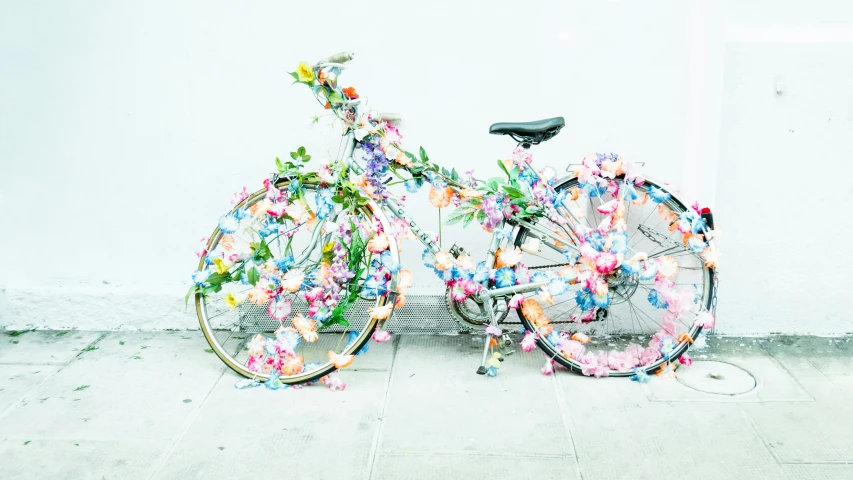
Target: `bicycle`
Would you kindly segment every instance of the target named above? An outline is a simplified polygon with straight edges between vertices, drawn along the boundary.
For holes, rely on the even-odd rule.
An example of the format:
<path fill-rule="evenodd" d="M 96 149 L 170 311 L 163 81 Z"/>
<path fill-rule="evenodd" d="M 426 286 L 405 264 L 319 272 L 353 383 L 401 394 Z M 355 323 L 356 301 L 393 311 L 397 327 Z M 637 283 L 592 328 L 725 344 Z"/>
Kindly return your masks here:
<path fill-rule="evenodd" d="M 354 55 L 345 51 L 312 65 L 302 62 L 292 75 L 295 84 L 306 85 L 343 130 L 339 156 L 312 172 L 307 166 L 311 158 L 302 146 L 284 160 L 276 158 L 277 171 L 253 194 L 245 188 L 234 195 L 232 210 L 223 216 L 203 247 L 188 297 L 193 296 L 202 331 L 214 352 L 235 372 L 273 388 L 321 380 L 334 390 L 344 385 L 329 373 L 349 366 L 370 340 L 387 341 L 391 335 L 382 328 L 396 309 L 405 303 L 405 290 L 411 283 L 411 272 L 401 268 L 398 243 L 412 237 L 424 244 L 424 263 L 446 282 L 446 305 L 456 319 L 485 329 L 486 338 L 478 373 L 494 376 L 514 340 L 500 328 L 511 310 L 515 310 L 526 332 L 518 345 L 527 352 L 538 346 L 548 357 L 542 371 L 550 375 L 555 363 L 584 375 L 625 377 L 646 382 L 649 373 L 674 370 L 676 361 L 690 363 L 685 353 L 703 329 L 714 327 L 718 254 L 714 244 L 713 217 L 709 210 L 685 203 L 670 189 L 641 175 L 640 164 L 615 154 L 590 154 L 560 179 L 554 168 L 533 169 L 531 147 L 555 137 L 565 124 L 561 117 L 526 123 L 492 124 L 489 133 L 509 136 L 517 142 L 512 159 L 497 161 L 503 177 L 482 180 L 435 165 L 422 147 L 415 153 L 403 148 L 395 116 L 367 110 L 354 87 L 341 88 L 337 80 Z M 457 206 L 447 223 L 471 224 L 475 220 L 493 236 L 480 262 L 458 245 L 442 251 L 435 235 L 422 230 L 404 210 L 403 203 L 389 188 L 401 184 L 410 192 L 428 184 L 430 203 L 439 208 Z M 593 352 L 589 341 L 601 332 L 613 350 Z M 261 316 L 246 313 L 265 311 Z"/>

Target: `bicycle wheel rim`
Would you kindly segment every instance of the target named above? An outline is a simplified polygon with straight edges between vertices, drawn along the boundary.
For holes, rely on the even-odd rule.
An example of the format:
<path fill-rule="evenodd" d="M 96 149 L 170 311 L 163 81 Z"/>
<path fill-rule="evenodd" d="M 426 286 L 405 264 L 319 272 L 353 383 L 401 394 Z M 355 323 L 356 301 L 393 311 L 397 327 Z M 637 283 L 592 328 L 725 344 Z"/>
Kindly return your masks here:
<path fill-rule="evenodd" d="M 217 337 L 217 333 L 225 332 L 213 326 L 205 295 L 195 294 L 196 311 L 202 331 L 213 352 L 232 370 L 245 377 L 265 382 L 270 379 L 271 374 L 250 370 L 238 357 L 242 351 L 243 341 L 237 345 L 231 344 L 228 349 L 224 344 L 229 342 L 230 336 L 221 341 Z M 318 364 L 295 375 L 281 375 L 276 377 L 284 384 L 299 384 L 314 381 L 338 369 L 328 360 Z M 338 355 L 353 355 L 360 351 L 370 339 L 379 321 L 368 315 L 365 322 L 354 339 L 350 338 Z M 369 218 L 375 214 L 384 225 L 388 223 L 375 204 L 370 203 L 359 208 L 359 214 Z M 235 206 L 231 212 L 247 207 L 260 200 L 266 194 L 266 190 L 259 190 Z M 224 235 L 218 226 L 209 237 L 206 250 L 212 251 Z M 388 295 L 381 295 L 370 301 L 375 306 L 384 306 L 389 300 Z M 395 242 L 391 239 L 390 246 L 394 258 L 399 258 Z M 286 187 L 289 182 L 285 179 L 275 185 L 279 188 Z M 205 266 L 205 260 L 202 256 L 199 262 L 199 270 Z M 306 190 L 313 191 L 316 187 L 312 185 L 305 185 Z M 235 345 L 241 347 L 232 354 Z M 359 305 L 352 305 L 351 310 L 356 309 Z M 394 285 L 393 278 L 390 284 Z M 250 340 L 247 336 L 244 340 Z"/>
<path fill-rule="evenodd" d="M 688 335 L 683 341 L 679 341 L 670 354 L 646 365 L 637 366 L 635 370 L 610 370 L 606 376 L 621 377 L 632 376 L 636 374 L 636 369 L 649 373 L 657 371 L 664 365 L 675 361 L 687 352 L 692 341 L 698 337 L 703 328 L 696 325 L 692 325 L 683 332 Z M 575 359 L 565 357 L 557 348 L 544 338 L 537 336 L 536 345 L 545 352 L 547 356 L 561 365 L 574 372 L 582 373 L 583 365 Z M 698 304 L 699 310 L 710 310 L 714 292 L 714 269 L 706 266 L 702 270 L 702 299 Z M 676 194 L 667 190 L 671 194 L 671 198 L 665 202 L 670 208 L 674 207 L 682 211 L 690 207 Z M 518 309 L 517 314 L 525 329 L 530 332 L 536 332 L 538 327 L 523 314 L 522 310 Z M 557 192 L 579 185 L 576 177 L 571 177 L 555 187 Z M 514 246 L 521 246 L 524 242 L 529 230 L 522 226 L 515 237 Z M 660 187 L 659 183 L 646 179 L 644 188 L 651 186 Z M 620 175 L 616 180 L 622 180 Z"/>

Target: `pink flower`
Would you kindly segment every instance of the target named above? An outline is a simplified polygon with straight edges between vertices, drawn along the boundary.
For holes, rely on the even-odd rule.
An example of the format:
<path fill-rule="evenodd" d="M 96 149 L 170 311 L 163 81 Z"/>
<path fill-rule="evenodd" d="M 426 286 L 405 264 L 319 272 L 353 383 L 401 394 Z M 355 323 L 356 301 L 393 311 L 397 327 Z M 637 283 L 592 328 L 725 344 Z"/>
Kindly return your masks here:
<path fill-rule="evenodd" d="M 692 365 L 693 361 L 691 357 L 690 357 L 686 354 L 685 354 L 680 357 L 679 358 L 679 362 L 683 365 L 688 366 Z"/>
<path fill-rule="evenodd" d="M 508 304 L 509 308 L 516 309 L 520 308 L 522 303 L 524 300 L 524 296 L 521 294 L 517 294 L 512 297 L 511 298 Z"/>
<path fill-rule="evenodd" d="M 713 314 L 707 311 L 703 311 L 698 314 L 694 320 L 693 324 L 697 326 L 701 326 L 704 328 L 713 328 L 715 325 L 715 319 Z"/>
<path fill-rule="evenodd" d="M 614 213 L 618 208 L 620 203 L 620 199 L 613 199 L 598 206 L 597 209 L 598 212 L 604 215 L 610 215 Z"/>
<path fill-rule="evenodd" d="M 495 326 L 491 325 L 486 325 L 485 328 L 485 333 L 488 335 L 492 335 L 498 337 L 502 335 L 502 330 L 499 328 Z"/>
<path fill-rule="evenodd" d="M 614 254 L 610 252 L 602 252 L 595 261 L 595 267 L 598 272 L 602 274 L 607 274 L 611 272 L 617 265 L 618 261 L 618 257 Z"/>
<path fill-rule="evenodd" d="M 266 194 L 265 197 L 272 202 L 276 202 L 281 201 L 283 197 L 283 193 L 271 183 L 269 179 L 265 179 L 263 183 L 266 190 Z"/>
<path fill-rule="evenodd" d="M 249 197 L 249 193 L 245 184 L 240 191 L 236 192 L 232 195 L 231 204 L 237 204 L 245 200 Z"/>
<path fill-rule="evenodd" d="M 379 329 L 378 329 L 373 332 L 372 339 L 379 343 L 385 342 L 391 339 L 391 335 L 389 332 Z"/>
<path fill-rule="evenodd" d="M 542 374 L 548 376 L 554 373 L 554 366 L 553 361 L 549 357 L 546 361 L 545 365 L 541 370 Z"/>
<path fill-rule="evenodd" d="M 273 318 L 279 321 L 285 320 L 290 314 L 292 309 L 291 306 L 291 301 L 288 299 L 278 299 L 270 301 L 268 308 L 268 314 Z"/>
<path fill-rule="evenodd" d="M 345 390 L 346 386 L 343 380 L 336 376 L 331 375 L 327 375 L 324 377 L 322 377 L 321 382 L 328 387 L 330 391 L 341 391 Z"/>
<path fill-rule="evenodd" d="M 533 333 L 528 331 L 520 343 L 521 348 L 525 352 L 530 352 L 535 348 L 536 344 L 536 337 Z"/>

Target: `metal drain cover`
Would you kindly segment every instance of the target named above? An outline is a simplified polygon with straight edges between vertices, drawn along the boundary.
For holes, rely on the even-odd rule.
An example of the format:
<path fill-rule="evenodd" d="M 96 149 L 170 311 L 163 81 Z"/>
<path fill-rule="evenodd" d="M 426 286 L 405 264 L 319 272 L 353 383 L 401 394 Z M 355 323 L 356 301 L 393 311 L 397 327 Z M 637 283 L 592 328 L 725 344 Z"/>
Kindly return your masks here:
<path fill-rule="evenodd" d="M 677 381 L 690 388 L 706 393 L 720 395 L 738 395 L 746 393 L 756 388 L 756 380 L 749 372 L 735 365 L 729 363 L 713 361 L 694 361 L 690 367 L 678 370 Z"/>

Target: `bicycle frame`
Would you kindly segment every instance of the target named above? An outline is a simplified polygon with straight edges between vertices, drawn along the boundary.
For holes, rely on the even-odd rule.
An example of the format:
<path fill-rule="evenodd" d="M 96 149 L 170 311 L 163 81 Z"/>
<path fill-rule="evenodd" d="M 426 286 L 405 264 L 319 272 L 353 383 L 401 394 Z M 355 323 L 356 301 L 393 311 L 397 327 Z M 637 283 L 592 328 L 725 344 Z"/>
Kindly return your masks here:
<path fill-rule="evenodd" d="M 407 222 L 411 231 L 428 250 L 433 253 L 439 252 L 440 248 L 432 238 L 418 226 L 415 222 L 393 198 L 386 198 L 378 201 L 377 205 L 384 212 L 393 217 Z M 505 297 L 537 290 L 547 284 L 547 281 L 533 282 L 501 288 L 490 288 L 487 280 L 482 283 L 483 288 L 478 295 L 484 301 L 494 298 Z M 364 171 L 358 163 L 354 160 L 353 156 L 357 142 L 353 133 L 348 131 L 345 142 L 346 146 L 343 157 L 348 170 L 360 175 Z M 490 269 L 494 267 L 495 256 L 501 240 L 493 231 L 487 252 L 486 265 Z M 561 241 L 546 230 L 536 227 L 525 222 L 528 226 L 533 226 L 538 233 L 542 233 Z M 492 309 L 488 308 L 490 318 L 493 314 Z M 501 228 L 506 224 L 505 220 L 500 224 Z"/>

